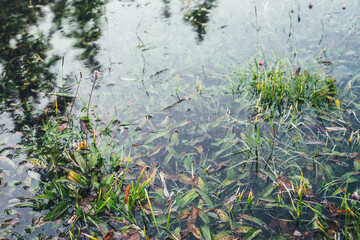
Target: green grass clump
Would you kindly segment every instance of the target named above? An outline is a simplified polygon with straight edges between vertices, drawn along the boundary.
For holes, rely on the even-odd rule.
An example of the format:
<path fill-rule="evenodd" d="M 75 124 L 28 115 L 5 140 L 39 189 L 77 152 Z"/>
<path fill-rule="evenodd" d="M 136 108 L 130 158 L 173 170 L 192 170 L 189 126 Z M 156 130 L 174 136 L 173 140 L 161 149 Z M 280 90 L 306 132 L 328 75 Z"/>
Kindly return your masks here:
<path fill-rule="evenodd" d="M 254 64 L 250 64 L 250 69 L 238 74 L 239 82 L 238 91 L 249 91 L 256 100 L 256 111 L 261 112 L 268 109 L 274 115 L 281 115 L 290 109 L 296 111 L 301 111 L 304 105 L 307 107 L 313 107 L 326 108 L 330 106 L 335 102 L 335 98 L 337 94 L 336 81 L 334 78 L 318 72 L 311 74 L 307 70 L 301 71 L 300 66 L 296 71 L 287 64 L 279 61 L 274 64 L 270 64 L 259 63 L 255 60 Z"/>

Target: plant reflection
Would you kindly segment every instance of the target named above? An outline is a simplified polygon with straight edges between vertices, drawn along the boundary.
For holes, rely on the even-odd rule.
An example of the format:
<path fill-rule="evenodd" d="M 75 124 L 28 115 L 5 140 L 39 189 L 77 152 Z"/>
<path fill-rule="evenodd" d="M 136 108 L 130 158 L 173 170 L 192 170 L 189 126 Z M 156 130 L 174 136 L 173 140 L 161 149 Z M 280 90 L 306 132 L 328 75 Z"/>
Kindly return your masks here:
<path fill-rule="evenodd" d="M 0 9 L 0 20 L 1 24 L 0 39 L 0 62 L 2 70 L 1 75 L 0 94 L 1 100 L 5 109 L 0 109 L 3 112 L 9 105 L 21 111 L 13 115 L 19 125 L 24 121 L 33 121 L 32 113 L 32 106 L 27 102 L 31 98 L 34 102 L 38 101 L 39 93 L 50 91 L 53 87 L 53 76 L 48 69 L 55 63 L 56 58 L 47 58 L 47 52 L 50 47 L 48 40 L 42 35 L 34 36 L 30 31 L 29 26 L 36 25 L 42 16 L 39 3 L 38 1 L 33 1 L 31 6 L 27 1 L 1 0 L 1 6 L 7 6 Z"/>
<path fill-rule="evenodd" d="M 204 40 L 204 36 L 206 32 L 206 25 L 209 21 L 209 15 L 213 7 L 216 6 L 217 0 L 205 0 L 201 3 L 197 3 L 194 7 L 190 7 L 186 13 L 185 12 L 184 20 L 192 25 L 197 33 L 197 38 L 200 42 Z"/>

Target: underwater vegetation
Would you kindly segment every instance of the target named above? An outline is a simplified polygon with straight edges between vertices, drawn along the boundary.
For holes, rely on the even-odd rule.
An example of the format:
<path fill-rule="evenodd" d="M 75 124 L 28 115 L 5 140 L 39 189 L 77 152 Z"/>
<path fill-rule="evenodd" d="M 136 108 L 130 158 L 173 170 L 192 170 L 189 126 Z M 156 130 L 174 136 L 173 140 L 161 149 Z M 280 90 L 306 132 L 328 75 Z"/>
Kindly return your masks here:
<path fill-rule="evenodd" d="M 74 113 L 72 107 L 68 107 L 67 114 L 59 115 L 56 109 L 44 113 L 43 122 L 40 127 L 29 132 L 25 149 L 27 156 L 26 164 L 34 166 L 27 174 L 41 182 L 34 195 L 19 202 L 13 207 L 29 207 L 40 213 L 28 231 L 31 232 L 49 222 L 54 222 L 54 226 L 62 226 L 58 237 L 69 239 L 123 239 L 264 239 L 314 239 L 357 238 L 359 231 L 359 212 L 358 173 L 360 168 L 358 154 L 360 138 L 357 119 L 351 117 L 351 96 L 358 90 L 353 88 L 339 89 L 335 80 L 320 70 L 312 73 L 298 69 L 293 70 L 289 63 L 282 61 L 260 63 L 256 60 L 233 75 L 230 104 L 225 113 L 211 118 L 206 111 L 212 110 L 210 106 L 182 121 L 174 122 L 167 118 L 153 130 L 142 134 L 143 129 L 151 128 L 150 116 L 122 123 L 117 118 L 105 125 L 90 111 L 94 86 L 91 91 L 87 100 L 77 96 L 72 101 L 82 101 L 83 107 L 82 114 Z M 91 78 L 93 86 L 104 76 L 96 70 Z M 181 107 L 182 100 L 163 109 L 170 111 Z M 196 95 L 204 94 L 198 85 Z M 247 102 L 244 108 L 238 101 Z"/>

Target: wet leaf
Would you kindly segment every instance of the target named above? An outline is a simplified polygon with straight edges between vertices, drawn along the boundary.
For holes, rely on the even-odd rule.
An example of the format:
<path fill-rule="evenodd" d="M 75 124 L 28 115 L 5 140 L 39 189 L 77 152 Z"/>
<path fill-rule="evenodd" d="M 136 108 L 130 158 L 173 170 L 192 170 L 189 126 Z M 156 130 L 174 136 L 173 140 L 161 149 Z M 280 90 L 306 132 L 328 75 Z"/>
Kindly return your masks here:
<path fill-rule="evenodd" d="M 91 156 L 89 161 L 88 164 L 88 169 L 90 170 L 94 167 L 95 167 L 98 162 L 98 159 L 100 155 L 100 152 L 97 152 Z"/>
<path fill-rule="evenodd" d="M 353 162 L 355 170 L 359 171 L 360 169 L 360 159 L 354 159 L 354 162 Z"/>
<path fill-rule="evenodd" d="M 347 129 L 343 127 L 325 127 L 325 128 L 328 132 L 343 131 L 347 131 Z"/>
<path fill-rule="evenodd" d="M 209 208 L 213 207 L 213 203 L 209 196 L 207 194 L 200 190 L 197 190 L 197 191 L 200 195 L 201 197 L 205 202 L 208 206 L 206 207 L 211 207 Z"/>
<path fill-rule="evenodd" d="M 82 177 L 83 176 L 73 171 L 71 171 L 66 175 L 68 176 L 66 176 L 68 180 L 72 182 L 82 186 L 83 187 L 87 187 L 87 181 Z"/>
<path fill-rule="evenodd" d="M 203 152 L 203 148 L 200 144 L 199 146 L 195 146 L 195 148 L 196 148 L 198 153 L 201 155 Z"/>
<path fill-rule="evenodd" d="M 293 186 L 290 180 L 285 177 L 281 176 L 279 176 L 278 179 L 278 184 L 280 188 L 280 191 L 283 192 L 288 192 L 292 190 L 293 190 Z"/>
<path fill-rule="evenodd" d="M 326 143 L 318 141 L 308 141 L 304 144 L 309 145 L 321 145 L 326 146 Z"/>
<path fill-rule="evenodd" d="M 32 178 L 38 181 L 42 180 L 41 179 L 41 175 L 38 173 L 30 170 L 26 172 L 28 173 L 28 175 Z"/>
<path fill-rule="evenodd" d="M 61 124 L 57 127 L 57 131 L 55 132 L 59 133 L 67 129 L 68 129 L 68 125 L 66 124 Z"/>
<path fill-rule="evenodd" d="M 181 233 L 181 229 L 182 228 L 178 227 L 171 233 L 179 240 L 183 239 L 181 237 L 180 231 Z"/>
<path fill-rule="evenodd" d="M 83 172 L 85 173 L 87 170 L 87 163 L 85 159 L 80 153 L 76 151 L 75 153 L 74 151 L 74 155 L 75 161 L 77 165 L 82 171 Z"/>
<path fill-rule="evenodd" d="M 243 239 L 246 240 L 251 240 L 255 238 L 258 234 L 262 232 L 262 230 L 260 229 L 256 230 L 255 228 L 254 230 L 252 230 L 245 235 Z"/>
<path fill-rule="evenodd" d="M 264 222 L 260 219 L 253 216 L 248 215 L 244 214 L 239 214 L 240 217 L 244 219 L 253 223 L 255 223 L 262 227 L 265 225 L 265 222 Z"/>
<path fill-rule="evenodd" d="M 184 211 L 180 213 L 177 219 L 179 220 L 186 219 L 190 216 L 190 210 L 188 211 Z"/>
<path fill-rule="evenodd" d="M 9 165 L 15 170 L 17 170 L 17 165 L 13 162 L 15 161 L 13 161 L 9 158 L 5 156 L 0 156 L 0 161 L 4 163 L 4 164 L 8 164 Z"/>
<path fill-rule="evenodd" d="M 69 208 L 69 203 L 67 202 L 62 202 L 53 209 L 50 213 L 45 216 L 43 220 L 46 221 L 52 221 L 57 219 L 63 213 Z"/>
<path fill-rule="evenodd" d="M 184 126 L 190 123 L 190 121 L 186 120 L 185 121 L 177 123 L 173 125 L 168 126 L 167 129 L 176 129 L 176 128 Z"/>
<path fill-rule="evenodd" d="M 113 229 L 109 231 L 105 236 L 103 240 L 112 240 L 114 236 L 114 229 Z"/>
<path fill-rule="evenodd" d="M 198 214 L 198 215 L 202 220 L 205 224 L 210 224 L 210 219 L 208 215 L 202 210 L 199 209 Z"/>
<path fill-rule="evenodd" d="M 196 199 L 199 195 L 196 191 L 197 190 L 193 189 L 191 190 L 178 201 L 178 205 L 179 207 L 183 207 L 187 205 L 189 203 Z"/>
<path fill-rule="evenodd" d="M 201 231 L 203 236 L 205 240 L 214 240 L 214 237 L 210 229 L 207 225 L 203 225 L 205 226 L 201 226 Z"/>
<path fill-rule="evenodd" d="M 197 228 L 194 224 L 190 223 L 187 224 L 187 225 L 190 232 L 198 239 L 202 239 L 202 236 L 199 228 Z"/>
<path fill-rule="evenodd" d="M 220 209 L 214 209 L 218 215 L 221 221 L 224 221 L 229 222 L 231 219 L 230 218 L 224 210 Z"/>
<path fill-rule="evenodd" d="M 35 196 L 30 198 L 31 199 L 35 200 L 38 199 L 44 199 L 53 200 L 57 198 L 57 195 L 56 194 L 52 192 L 48 192 L 48 193 Z"/>
<path fill-rule="evenodd" d="M 136 233 L 127 238 L 129 240 L 141 240 L 141 235 L 138 233 Z"/>
<path fill-rule="evenodd" d="M 161 143 L 157 145 L 153 150 L 148 153 L 148 157 L 154 156 L 155 155 L 160 152 L 160 150 L 166 146 L 166 145 L 165 143 Z"/>
<path fill-rule="evenodd" d="M 340 224 L 335 220 L 333 219 L 328 219 L 327 222 L 330 230 L 339 231 L 341 228 Z"/>
<path fill-rule="evenodd" d="M 80 119 L 80 123 L 81 129 L 84 133 L 86 133 L 88 129 L 88 125 L 87 121 L 86 121 L 82 119 Z"/>
<path fill-rule="evenodd" d="M 177 130 L 175 130 L 172 135 L 171 138 L 171 145 L 177 146 L 179 143 L 179 135 Z"/>
<path fill-rule="evenodd" d="M 195 224 L 198 213 L 198 209 L 197 208 L 193 208 L 193 210 L 191 212 L 190 217 L 188 222 L 194 224 Z"/>
<path fill-rule="evenodd" d="M 231 233 L 233 232 L 227 231 L 223 231 L 215 235 L 214 240 L 236 240 L 239 238 L 235 238 Z"/>
<path fill-rule="evenodd" d="M 235 230 L 236 233 L 247 233 L 253 229 L 253 227 L 245 226 L 240 226 L 242 227 L 237 227 Z"/>

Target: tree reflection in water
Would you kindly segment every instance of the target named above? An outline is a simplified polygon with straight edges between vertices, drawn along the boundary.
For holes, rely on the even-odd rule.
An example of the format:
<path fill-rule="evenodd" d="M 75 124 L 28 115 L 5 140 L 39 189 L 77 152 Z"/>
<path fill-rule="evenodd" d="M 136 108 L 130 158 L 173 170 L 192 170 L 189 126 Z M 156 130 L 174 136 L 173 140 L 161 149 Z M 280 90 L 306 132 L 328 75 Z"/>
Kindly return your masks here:
<path fill-rule="evenodd" d="M 216 6 L 217 0 L 205 0 L 200 3 L 196 3 L 194 7 L 190 6 L 189 8 L 185 13 L 184 20 L 187 22 L 191 23 L 194 29 L 197 33 L 197 38 L 199 42 L 203 41 L 204 40 L 204 36 L 206 33 L 206 23 L 208 23 L 210 19 L 209 16 L 210 13 L 212 8 Z"/>

